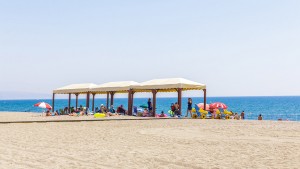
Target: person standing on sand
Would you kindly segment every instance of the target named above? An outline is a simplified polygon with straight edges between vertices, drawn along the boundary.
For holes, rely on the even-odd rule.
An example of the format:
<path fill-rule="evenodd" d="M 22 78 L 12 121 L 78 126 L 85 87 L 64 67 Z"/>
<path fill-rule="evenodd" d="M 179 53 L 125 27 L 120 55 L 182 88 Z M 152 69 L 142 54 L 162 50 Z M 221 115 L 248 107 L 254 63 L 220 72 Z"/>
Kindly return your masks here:
<path fill-rule="evenodd" d="M 151 98 L 149 98 L 147 103 L 148 105 L 148 110 L 151 114 L 152 112 L 152 105 Z"/>
<path fill-rule="evenodd" d="M 192 99 L 190 98 L 188 98 L 188 108 L 186 114 L 187 115 L 184 117 L 188 117 L 188 113 L 190 113 L 191 118 L 192 116 Z"/>
<path fill-rule="evenodd" d="M 244 119 L 245 115 L 244 111 L 242 111 L 241 116 L 241 120 L 244 120 L 245 118 Z"/>
<path fill-rule="evenodd" d="M 261 113 L 258 117 L 258 120 L 263 120 Z"/>

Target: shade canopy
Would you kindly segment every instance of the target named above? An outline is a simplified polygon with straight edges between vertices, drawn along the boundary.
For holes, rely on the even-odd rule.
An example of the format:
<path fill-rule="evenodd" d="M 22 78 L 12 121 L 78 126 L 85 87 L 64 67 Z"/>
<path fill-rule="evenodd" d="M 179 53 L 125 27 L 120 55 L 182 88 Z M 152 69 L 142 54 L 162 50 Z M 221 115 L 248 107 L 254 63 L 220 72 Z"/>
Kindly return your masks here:
<path fill-rule="evenodd" d="M 140 83 L 133 81 L 122 81 L 118 82 L 111 82 L 99 85 L 92 88 L 91 91 L 93 93 L 102 93 L 109 92 L 124 93 L 131 89 L 135 86 L 140 86 Z"/>
<path fill-rule="evenodd" d="M 160 92 L 176 92 L 177 89 L 180 88 L 183 90 L 201 90 L 206 89 L 206 85 L 204 84 L 199 83 L 182 78 L 170 78 L 166 79 L 156 79 L 148 81 L 142 83 L 138 86 L 134 86 L 133 89 L 137 91 L 143 92 L 143 91 L 156 90 Z"/>
<path fill-rule="evenodd" d="M 58 94 L 68 94 L 85 93 L 90 92 L 92 88 L 97 86 L 96 84 L 90 83 L 85 83 L 83 84 L 73 84 L 59 88 L 54 90 L 53 93 Z"/>

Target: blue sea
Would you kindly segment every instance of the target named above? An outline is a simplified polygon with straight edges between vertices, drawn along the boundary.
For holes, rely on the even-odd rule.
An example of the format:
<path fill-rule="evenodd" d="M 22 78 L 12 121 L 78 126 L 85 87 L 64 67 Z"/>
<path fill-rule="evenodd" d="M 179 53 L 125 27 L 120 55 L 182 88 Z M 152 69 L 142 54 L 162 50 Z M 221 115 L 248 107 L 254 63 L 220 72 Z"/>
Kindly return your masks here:
<path fill-rule="evenodd" d="M 290 96 L 292 97 L 207 97 L 207 103 L 219 102 L 223 102 L 228 106 L 228 110 L 239 113 L 245 110 L 245 118 L 249 120 L 257 119 L 258 115 L 262 114 L 264 120 L 276 120 L 280 119 L 294 121 L 300 121 L 300 96 L 294 96 L 296 97 Z M 38 102 L 43 101 L 51 104 L 53 100 L 47 99 L 43 100 L 0 100 L 0 112 L 6 111 L 13 112 L 42 112 L 43 110 L 39 108 L 32 106 Z M 157 98 L 157 113 L 162 111 L 167 112 L 170 108 L 171 103 L 175 103 L 177 100 L 177 98 Z M 55 99 L 55 110 L 62 109 L 68 105 L 68 99 Z M 115 107 L 122 104 L 126 107 L 128 102 L 126 98 L 115 98 L 114 102 Z M 134 98 L 134 106 L 139 106 L 147 103 L 147 98 Z M 187 98 L 182 98 L 182 106 L 183 114 L 185 114 L 187 107 Z M 99 107 L 100 103 L 106 105 L 106 99 L 95 99 L 95 107 Z M 199 103 L 203 103 L 203 98 L 195 97 L 193 100 L 193 104 Z M 85 106 L 85 99 L 79 99 L 79 105 Z M 75 99 L 73 99 L 70 105 L 75 107 Z"/>

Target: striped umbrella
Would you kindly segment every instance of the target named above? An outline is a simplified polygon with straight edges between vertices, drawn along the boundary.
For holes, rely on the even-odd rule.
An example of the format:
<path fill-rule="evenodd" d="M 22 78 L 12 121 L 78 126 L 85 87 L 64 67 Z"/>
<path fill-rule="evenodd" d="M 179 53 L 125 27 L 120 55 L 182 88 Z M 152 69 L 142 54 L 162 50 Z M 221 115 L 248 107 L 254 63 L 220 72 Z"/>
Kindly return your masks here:
<path fill-rule="evenodd" d="M 201 103 L 197 104 L 197 105 L 199 109 L 202 108 L 204 110 L 204 103 Z M 206 104 L 206 109 L 205 110 L 210 110 L 210 105 L 208 104 Z"/>
<path fill-rule="evenodd" d="M 39 102 L 39 103 L 33 105 L 36 107 L 44 108 L 45 109 L 49 109 L 49 110 L 53 108 L 47 103 L 43 102 Z"/>
<path fill-rule="evenodd" d="M 221 109 L 219 108 L 223 109 L 227 109 L 227 106 L 223 103 L 218 102 L 214 103 L 211 103 L 210 106 L 211 109 Z"/>

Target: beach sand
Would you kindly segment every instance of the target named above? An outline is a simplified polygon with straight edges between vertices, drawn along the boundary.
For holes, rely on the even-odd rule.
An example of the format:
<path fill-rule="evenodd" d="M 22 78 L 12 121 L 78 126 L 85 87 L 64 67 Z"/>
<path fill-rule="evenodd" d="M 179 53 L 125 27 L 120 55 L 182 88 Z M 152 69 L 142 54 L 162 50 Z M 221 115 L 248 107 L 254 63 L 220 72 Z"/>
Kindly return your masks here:
<path fill-rule="evenodd" d="M 231 120 L 169 119 L 171 120 L 123 121 L 107 121 L 59 123 L 55 122 L 41 123 L 22 123 L 0 124 L 0 168 L 198 168 L 300 168 L 300 122 L 270 121 L 241 121 Z M 28 113 L 0 113 L 0 121 L 36 120 L 47 118 Z M 52 117 L 70 119 L 77 117 Z M 79 117 L 83 118 L 93 118 L 91 117 Z"/>

